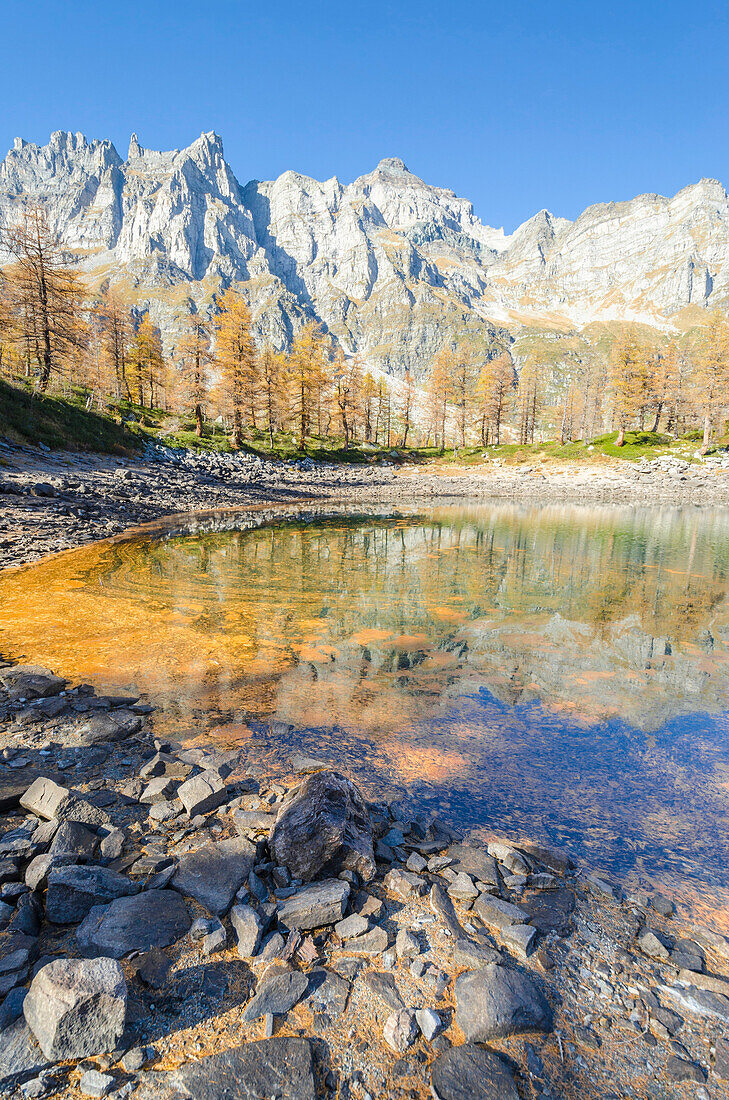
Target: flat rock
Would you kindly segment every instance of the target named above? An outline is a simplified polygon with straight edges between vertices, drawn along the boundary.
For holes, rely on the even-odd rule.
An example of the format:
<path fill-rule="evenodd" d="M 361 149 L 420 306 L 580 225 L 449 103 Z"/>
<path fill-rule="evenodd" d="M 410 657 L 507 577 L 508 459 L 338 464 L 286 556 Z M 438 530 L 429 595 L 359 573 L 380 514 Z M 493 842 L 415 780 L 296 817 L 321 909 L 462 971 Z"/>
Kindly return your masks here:
<path fill-rule="evenodd" d="M 520 958 L 526 959 L 533 949 L 537 933 L 535 928 L 529 925 L 518 924 L 508 926 L 500 931 L 500 935 L 502 942 L 515 951 Z"/>
<path fill-rule="evenodd" d="M 498 951 L 491 947 L 477 943 L 471 939 L 460 937 L 454 942 L 453 962 L 456 967 L 467 967 L 471 969 L 480 969 L 488 964 L 501 961 L 501 957 Z"/>
<path fill-rule="evenodd" d="M 217 808 L 227 800 L 228 795 L 226 783 L 216 771 L 206 771 L 181 783 L 177 791 L 177 796 L 182 802 L 188 814 L 191 818 L 199 814 L 205 814 Z"/>
<path fill-rule="evenodd" d="M 59 807 L 69 795 L 69 791 L 48 778 L 38 777 L 20 798 L 20 805 L 25 809 L 44 819 L 49 820 L 57 816 Z"/>
<path fill-rule="evenodd" d="M 354 871 L 367 882 L 376 874 L 371 821 L 368 809 L 357 787 L 347 778 L 335 772 L 316 772 L 304 781 L 298 791 L 280 810 L 270 840 L 271 852 L 277 864 L 288 868 L 293 877 L 308 882 L 320 875 L 335 875 L 344 870 Z"/>
<path fill-rule="evenodd" d="M 309 982 L 306 994 L 306 1003 L 312 1012 L 325 1012 L 332 1020 L 336 1019 L 344 1013 L 351 988 L 350 983 L 338 974 L 324 968 L 315 968 L 309 972 Z"/>
<path fill-rule="evenodd" d="M 483 893 L 474 903 L 473 910 L 486 926 L 501 929 L 512 925 L 529 923 L 530 915 L 526 911 L 500 898 Z"/>
<path fill-rule="evenodd" d="M 25 1018 L 45 1056 L 52 1061 L 89 1056 L 107 1052 L 116 1048 L 124 1030 L 127 1000 L 126 984 L 120 964 L 108 957 L 90 960 L 68 959 L 55 960 L 39 970 L 32 982 L 23 1006 Z"/>
<path fill-rule="evenodd" d="M 251 1042 L 183 1066 L 170 1075 L 174 1092 L 194 1100 L 259 1100 L 275 1096 L 278 1100 L 316 1100 L 312 1045 L 308 1039 L 290 1037 L 275 1037 Z"/>
<path fill-rule="evenodd" d="M 177 892 L 163 889 L 120 898 L 105 906 L 95 906 L 77 930 L 76 937 L 80 948 L 87 954 L 96 954 L 119 958 L 134 950 L 143 952 L 155 947 L 164 947 L 176 941 L 190 929 L 191 920 L 182 897 Z"/>
<path fill-rule="evenodd" d="M 575 864 L 571 857 L 558 849 L 532 842 L 522 842 L 516 847 L 555 873 L 563 875 L 568 873 L 575 869 Z"/>
<path fill-rule="evenodd" d="M 431 1090 L 435 1100 L 519 1100 L 513 1072 L 507 1062 L 493 1051 L 470 1042 L 461 1046 L 452 1048 L 436 1058 L 431 1067 Z"/>
<path fill-rule="evenodd" d="M 394 977 L 391 973 L 370 971 L 362 977 L 362 984 L 391 1010 L 396 1011 L 406 1006 L 397 988 Z"/>
<path fill-rule="evenodd" d="M 520 908 L 529 913 L 528 922 L 544 935 L 553 931 L 560 936 L 568 935 L 572 927 L 572 917 L 575 907 L 575 893 L 567 887 L 562 887 L 556 890 L 551 890 L 547 895 L 536 895 L 520 901 Z"/>
<path fill-rule="evenodd" d="M 50 670 L 42 666 L 23 664 L 0 670 L 0 684 L 7 690 L 10 701 L 16 701 L 21 698 L 32 699 L 45 698 L 56 695 L 66 687 L 67 681 L 57 676 Z"/>
<path fill-rule="evenodd" d="M 433 884 L 430 893 L 430 905 L 436 916 L 441 920 L 452 936 L 456 939 L 467 938 L 467 934 L 461 925 L 452 902 L 445 890 L 438 884 Z"/>
<path fill-rule="evenodd" d="M 237 831 L 240 833 L 251 830 L 260 831 L 270 831 L 275 824 L 277 817 L 276 813 L 271 813 L 259 810 L 238 810 L 234 815 L 234 823 Z"/>
<path fill-rule="evenodd" d="M 368 932 L 348 942 L 347 949 L 359 954 L 376 955 L 386 950 L 389 945 L 389 938 L 386 930 L 379 926 L 375 926 Z"/>
<path fill-rule="evenodd" d="M 414 1011 L 406 1009 L 401 1009 L 389 1015 L 383 1030 L 383 1037 L 386 1043 L 397 1053 L 402 1053 L 411 1047 L 417 1038 L 418 1031 Z"/>
<path fill-rule="evenodd" d="M 246 882 L 255 862 L 255 846 L 243 838 L 233 838 L 208 844 L 182 856 L 171 882 L 173 888 L 183 894 L 194 898 L 215 915 L 221 915 L 229 909 L 238 890 Z"/>
<path fill-rule="evenodd" d="M 257 912 L 250 905 L 237 905 L 230 910 L 230 921 L 235 933 L 238 953 L 241 958 L 249 958 L 255 955 L 259 948 L 263 931 L 263 924 Z"/>
<path fill-rule="evenodd" d="M 385 890 L 404 901 L 408 901 L 427 893 L 427 883 L 425 879 L 411 872 L 393 868 L 385 877 L 384 882 Z"/>
<path fill-rule="evenodd" d="M 62 924 L 78 922 L 84 918 L 93 907 L 123 896 L 135 894 L 138 888 L 130 879 L 108 868 L 93 866 L 71 865 L 52 869 L 49 873 L 46 897 L 46 916 L 49 921 Z"/>
<path fill-rule="evenodd" d="M 455 980 L 455 994 L 457 1009 L 456 1020 L 468 1041 L 485 1042 L 492 1038 L 509 1036 L 532 1030 L 549 1031 L 552 1026 L 552 1010 L 533 978 L 520 972 L 493 963 L 480 970 L 462 973 Z"/>
<path fill-rule="evenodd" d="M 298 971 L 284 971 L 277 973 L 269 973 L 260 981 L 255 994 L 245 1009 L 243 1016 L 244 1021 L 251 1022 L 267 1014 L 282 1015 L 288 1012 L 303 996 L 307 989 L 309 981 L 306 975 Z"/>
<path fill-rule="evenodd" d="M 343 917 L 350 891 L 349 883 L 338 879 L 329 879 L 306 887 L 278 903 L 278 924 L 288 929 L 310 930 L 339 922 Z"/>
<path fill-rule="evenodd" d="M 98 842 L 96 836 L 83 825 L 75 821 L 62 821 L 56 831 L 49 849 L 49 855 L 72 855 L 80 862 L 92 859 Z"/>
<path fill-rule="evenodd" d="M 76 732 L 79 744 L 87 746 L 104 743 L 118 742 L 131 737 L 142 729 L 143 717 L 129 710 L 119 709 L 110 713 L 104 712 L 97 712 L 87 716 Z"/>
<path fill-rule="evenodd" d="M 729 1024 L 729 998 L 694 986 L 659 986 L 660 990 L 684 1011 L 696 1016 L 717 1019 Z"/>
<path fill-rule="evenodd" d="M 458 844 L 450 846 L 447 850 L 447 855 L 453 862 L 455 871 L 462 871 L 472 876 L 477 880 L 496 887 L 500 886 L 500 881 L 496 859 L 486 850 L 467 845 Z"/>

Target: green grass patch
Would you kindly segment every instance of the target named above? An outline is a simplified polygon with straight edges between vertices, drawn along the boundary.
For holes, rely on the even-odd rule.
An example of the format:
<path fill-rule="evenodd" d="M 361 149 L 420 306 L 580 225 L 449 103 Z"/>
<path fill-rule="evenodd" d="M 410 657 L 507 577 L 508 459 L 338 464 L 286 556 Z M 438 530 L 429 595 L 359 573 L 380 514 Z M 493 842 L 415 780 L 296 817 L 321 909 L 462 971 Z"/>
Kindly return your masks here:
<path fill-rule="evenodd" d="M 35 394 L 28 387 L 12 385 L 0 379 L 0 433 L 12 441 L 23 444 L 43 444 L 51 448 L 117 454 L 130 454 L 141 447 L 141 438 L 126 426 L 115 421 L 112 417 L 89 411 L 79 403 L 56 396 Z"/>

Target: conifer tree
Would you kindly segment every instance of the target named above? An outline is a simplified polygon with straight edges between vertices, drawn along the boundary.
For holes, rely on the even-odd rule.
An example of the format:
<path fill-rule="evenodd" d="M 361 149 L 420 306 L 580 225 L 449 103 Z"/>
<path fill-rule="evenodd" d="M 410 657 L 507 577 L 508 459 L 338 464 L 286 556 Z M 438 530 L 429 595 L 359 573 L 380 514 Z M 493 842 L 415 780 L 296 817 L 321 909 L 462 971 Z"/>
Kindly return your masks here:
<path fill-rule="evenodd" d="M 195 429 L 197 437 L 202 437 L 205 411 L 209 389 L 207 372 L 213 361 L 211 346 L 211 326 L 207 317 L 198 312 L 189 311 L 186 321 L 186 330 L 179 347 L 178 356 L 178 366 L 183 400 L 192 407 L 196 425 Z"/>
<path fill-rule="evenodd" d="M 627 426 L 645 407 L 649 390 L 649 366 L 646 352 L 633 331 L 629 330 L 615 345 L 611 362 L 610 381 L 614 404 L 614 414 L 618 424 L 618 432 L 615 444 L 619 447 L 624 445 Z"/>
<path fill-rule="evenodd" d="M 319 411 L 329 375 L 328 364 L 324 350 L 324 339 L 319 326 L 314 323 L 308 323 L 301 331 L 294 341 L 288 360 L 288 384 L 290 405 L 298 437 L 298 448 L 303 451 L 310 433 L 313 418 Z"/>
<path fill-rule="evenodd" d="M 38 388 L 41 393 L 45 392 L 54 373 L 59 373 L 84 343 L 86 332 L 82 317 L 82 286 L 78 275 L 67 267 L 58 237 L 49 226 L 44 209 L 39 204 L 27 204 L 23 209 L 20 221 L 4 231 L 2 245 L 15 261 L 6 273 L 13 305 L 15 338 L 21 345 L 28 364 L 35 362 L 38 370 Z"/>
<path fill-rule="evenodd" d="M 490 444 L 499 445 L 501 441 L 501 430 L 508 411 L 512 405 L 516 379 L 513 362 L 508 350 L 486 362 L 480 371 L 476 387 L 476 395 L 480 405 L 481 442 L 484 446 Z"/>
<path fill-rule="evenodd" d="M 148 314 L 145 314 L 139 322 L 130 347 L 129 362 L 130 387 L 140 406 L 145 405 L 145 390 L 149 391 L 149 407 L 153 408 L 164 383 L 164 361 L 160 331 L 152 322 Z"/>
<path fill-rule="evenodd" d="M 243 440 L 244 411 L 248 410 L 249 417 L 255 427 L 255 409 L 260 396 L 260 382 L 257 364 L 256 348 L 251 331 L 251 313 L 243 298 L 231 288 L 224 293 L 219 302 L 219 311 L 216 321 L 216 358 L 221 374 L 221 384 L 224 395 L 232 411 L 233 428 L 232 441 L 234 447 L 241 447 Z"/>
<path fill-rule="evenodd" d="M 719 310 L 715 310 L 709 315 L 708 322 L 700 335 L 693 380 L 696 401 L 703 419 L 703 436 L 701 453 L 705 455 L 710 445 L 714 422 L 720 411 L 729 404 L 729 323 Z"/>

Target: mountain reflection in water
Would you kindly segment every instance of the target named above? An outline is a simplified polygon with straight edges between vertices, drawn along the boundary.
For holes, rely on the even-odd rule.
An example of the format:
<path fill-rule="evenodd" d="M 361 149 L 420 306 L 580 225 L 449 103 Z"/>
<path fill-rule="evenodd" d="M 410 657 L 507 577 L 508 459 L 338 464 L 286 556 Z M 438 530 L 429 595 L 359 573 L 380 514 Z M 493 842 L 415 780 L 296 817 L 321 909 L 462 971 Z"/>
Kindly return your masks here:
<path fill-rule="evenodd" d="M 398 790 L 470 828 L 550 839 L 607 870 L 672 889 L 695 911 L 711 907 L 715 925 L 729 926 L 729 740 L 726 733 L 729 708 L 729 514 L 719 511 L 563 507 L 461 506 L 397 515 L 255 513 L 196 523 L 193 530 L 94 545 L 0 577 L 0 649 L 106 688 L 145 690 L 161 710 L 154 719 L 157 734 L 243 746 L 253 760 L 281 758 L 293 747 L 339 760 L 381 789 Z"/>

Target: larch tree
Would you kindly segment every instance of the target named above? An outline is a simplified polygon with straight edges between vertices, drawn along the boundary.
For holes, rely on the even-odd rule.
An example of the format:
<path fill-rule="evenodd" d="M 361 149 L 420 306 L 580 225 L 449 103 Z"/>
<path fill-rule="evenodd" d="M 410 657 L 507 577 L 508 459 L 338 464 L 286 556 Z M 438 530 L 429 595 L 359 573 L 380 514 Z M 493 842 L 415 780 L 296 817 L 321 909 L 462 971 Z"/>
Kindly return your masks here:
<path fill-rule="evenodd" d="M 357 356 L 346 356 L 340 346 L 336 351 L 332 364 L 333 397 L 344 438 L 344 449 L 348 450 L 354 433 L 354 424 L 360 398 L 360 390 L 362 382 L 361 366 Z"/>
<path fill-rule="evenodd" d="M 441 452 L 446 448 L 446 430 L 448 415 L 448 402 L 452 389 L 452 382 L 455 366 L 455 354 L 452 348 L 444 347 L 438 352 L 433 361 L 428 378 L 426 388 L 429 428 L 433 431 L 435 446 L 440 444 Z"/>
<path fill-rule="evenodd" d="M 259 369 L 262 398 L 262 411 L 271 449 L 274 445 L 274 434 L 283 421 L 286 410 L 286 358 L 267 343 L 259 354 Z"/>
<path fill-rule="evenodd" d="M 84 344 L 86 333 L 82 316 L 83 288 L 78 275 L 68 268 L 58 237 L 50 227 L 43 207 L 37 204 L 29 204 L 24 207 L 20 221 L 4 230 L 1 245 L 15 261 L 6 273 L 12 299 L 16 338 L 22 346 L 28 363 L 36 362 L 38 370 L 38 388 L 41 393 L 45 392 L 54 373 L 60 373 L 65 365 Z"/>
<path fill-rule="evenodd" d="M 221 297 L 218 304 L 219 311 L 216 320 L 216 360 L 220 369 L 222 390 L 232 411 L 233 430 L 232 441 L 234 447 L 241 447 L 243 440 L 244 410 L 248 410 L 249 419 L 253 408 L 253 427 L 255 423 L 255 407 L 260 394 L 256 347 L 251 330 L 251 311 L 239 293 L 230 288 Z"/>
<path fill-rule="evenodd" d="M 416 388 L 410 371 L 406 370 L 402 389 L 400 397 L 400 406 L 399 413 L 403 431 L 402 444 L 403 448 L 407 447 L 408 436 L 412 427 L 416 401 Z"/>
<path fill-rule="evenodd" d="M 131 343 L 129 354 L 130 387 L 140 406 L 145 405 L 145 390 L 149 391 L 149 407 L 153 408 L 164 384 L 164 373 L 165 367 L 160 330 L 152 323 L 149 314 L 145 314 L 138 324 Z"/>
<path fill-rule="evenodd" d="M 707 324 L 700 335 L 693 378 L 693 384 L 695 399 L 703 420 L 703 435 L 701 453 L 705 455 L 710 445 L 714 423 L 718 415 L 729 403 L 729 323 L 724 315 L 716 309 L 709 315 Z"/>
<path fill-rule="evenodd" d="M 452 357 L 449 395 L 454 408 L 456 425 L 461 447 L 465 447 L 467 434 L 470 427 L 475 389 L 478 376 L 478 371 L 473 348 L 465 341 L 458 344 Z"/>
<path fill-rule="evenodd" d="M 192 408 L 195 419 L 195 429 L 197 437 L 202 437 L 204 420 L 209 388 L 209 371 L 214 359 L 211 346 L 211 325 L 208 318 L 199 312 L 190 310 L 186 319 L 186 330 L 178 347 L 177 363 L 182 392 L 182 399 Z"/>
<path fill-rule="evenodd" d="M 101 295 L 97 308 L 97 314 L 99 321 L 102 351 L 107 363 L 109 371 L 113 375 L 116 398 L 126 397 L 131 400 L 131 392 L 127 375 L 127 368 L 129 360 L 129 351 L 133 334 L 133 324 L 131 314 L 128 308 L 110 289 Z"/>
<path fill-rule="evenodd" d="M 619 339 L 614 346 L 610 369 L 610 386 L 613 397 L 614 413 L 618 426 L 616 444 L 619 448 L 624 445 L 627 427 L 646 407 L 649 389 L 649 363 L 645 347 L 641 344 L 633 331 L 629 331 L 626 335 Z"/>
<path fill-rule="evenodd" d="M 481 442 L 484 446 L 490 444 L 499 445 L 501 441 L 501 431 L 503 423 L 513 403 L 516 379 L 513 361 L 508 351 L 504 351 L 488 361 L 481 368 L 476 385 L 476 396 L 480 410 Z"/>
<path fill-rule="evenodd" d="M 298 436 L 298 448 L 304 450 L 314 416 L 318 414 L 327 385 L 330 371 L 324 348 L 324 337 L 318 325 L 310 322 L 301 331 L 294 341 L 288 360 L 288 384 L 290 405 Z"/>

